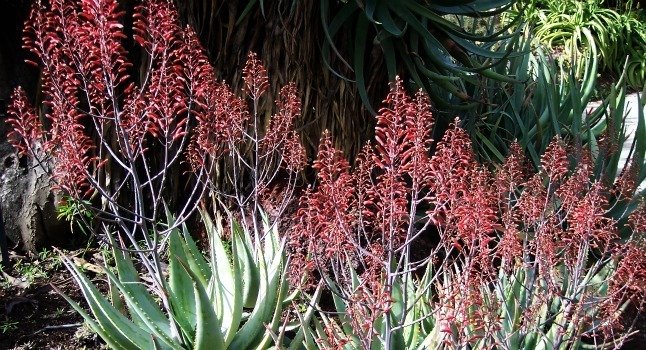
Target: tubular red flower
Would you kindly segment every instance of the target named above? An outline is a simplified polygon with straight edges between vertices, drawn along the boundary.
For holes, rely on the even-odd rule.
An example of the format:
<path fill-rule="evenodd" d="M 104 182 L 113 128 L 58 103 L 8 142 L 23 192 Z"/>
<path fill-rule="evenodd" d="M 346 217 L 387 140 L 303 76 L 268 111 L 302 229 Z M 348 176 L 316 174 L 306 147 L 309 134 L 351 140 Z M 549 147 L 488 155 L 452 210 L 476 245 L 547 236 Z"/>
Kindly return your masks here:
<path fill-rule="evenodd" d="M 340 254 L 347 254 L 354 257 L 353 233 L 355 228 L 355 222 L 353 190 L 353 179 L 349 172 L 350 166 L 340 151 L 334 148 L 329 132 L 325 131 L 320 142 L 317 159 L 312 167 L 317 171 L 317 187 L 306 192 L 301 201 L 301 206 L 297 214 L 297 223 L 290 234 L 290 241 L 297 250 L 307 248 L 307 254 L 317 261 L 319 266 L 324 269 Z"/>
<path fill-rule="evenodd" d="M 628 222 L 633 231 L 633 232 L 637 233 L 646 234 L 646 199 L 642 198 L 641 202 L 638 207 L 628 218 Z"/>
<path fill-rule="evenodd" d="M 121 20 L 124 12 L 118 10 L 118 4 L 116 0 L 83 0 L 81 4 L 81 13 L 75 17 L 81 19 L 80 25 L 71 34 L 76 36 L 84 51 L 82 51 L 86 57 L 82 60 L 87 64 L 85 70 L 92 77 L 86 82 L 92 87 L 91 101 L 99 105 L 103 104 L 102 97 L 107 99 L 116 98 L 117 88 L 128 79 L 127 68 L 132 65 L 126 60 L 126 52 L 121 42 L 125 37 Z"/>
<path fill-rule="evenodd" d="M 19 151 L 20 155 L 34 156 L 38 144 L 44 141 L 44 136 L 41 122 L 34 109 L 29 103 L 23 89 L 19 87 L 14 90 L 11 98 L 11 102 L 7 109 L 8 117 L 7 122 L 12 128 L 7 137 L 10 144 Z"/>
<path fill-rule="evenodd" d="M 526 169 L 525 159 L 523 151 L 518 142 L 514 141 L 510 146 L 508 155 L 499 171 L 496 174 L 495 185 L 500 195 L 500 200 L 505 202 L 509 194 L 513 193 L 526 179 L 525 169 Z"/>
<path fill-rule="evenodd" d="M 604 212 L 607 208 L 608 202 L 602 186 L 599 182 L 595 182 L 585 195 L 576 205 L 572 205 L 572 210 L 568 213 L 569 235 L 563 238 L 565 244 L 572 248 L 577 248 L 584 242 L 588 243 L 594 248 L 605 250 L 610 241 L 617 237 L 614 220 L 606 217 Z"/>
<path fill-rule="evenodd" d="M 264 146 L 268 152 L 281 149 L 286 135 L 294 129 L 294 124 L 296 120 L 301 114 L 301 101 L 297 94 L 296 84 L 292 82 L 283 87 L 280 92 L 279 97 L 275 102 L 278 112 L 272 116 L 265 136 L 263 140 Z"/>
<path fill-rule="evenodd" d="M 617 196 L 619 196 L 623 199 L 631 199 L 634 195 L 638 187 L 638 180 L 639 176 L 638 171 L 637 161 L 633 155 L 630 162 L 621 172 L 614 185 L 614 190 Z"/>

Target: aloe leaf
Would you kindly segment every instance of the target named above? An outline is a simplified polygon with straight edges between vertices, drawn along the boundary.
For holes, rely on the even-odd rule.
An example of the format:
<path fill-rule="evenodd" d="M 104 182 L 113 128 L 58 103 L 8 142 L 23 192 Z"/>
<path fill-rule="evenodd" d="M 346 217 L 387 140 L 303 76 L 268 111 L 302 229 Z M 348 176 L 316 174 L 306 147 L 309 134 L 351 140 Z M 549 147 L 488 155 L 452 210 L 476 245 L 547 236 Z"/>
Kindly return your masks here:
<path fill-rule="evenodd" d="M 262 210 L 260 211 L 262 222 L 263 227 L 264 247 L 264 252 L 267 264 L 271 264 L 271 259 L 281 259 L 282 257 L 279 253 L 281 244 L 280 244 L 276 225 L 272 225 L 266 213 Z"/>
<path fill-rule="evenodd" d="M 348 79 L 345 78 L 330 67 L 327 61 L 329 55 L 329 51 L 331 48 L 341 62 L 348 68 L 352 70 L 353 68 L 342 56 L 334 44 L 333 38 L 339 30 L 343 24 L 347 22 L 350 17 L 357 11 L 356 5 L 352 3 L 347 4 L 340 9 L 328 26 L 327 11 L 323 10 L 330 8 L 329 0 L 321 0 L 321 21 L 323 25 L 323 30 L 327 39 L 323 44 L 323 59 L 325 60 L 326 64 L 331 70 L 336 75 L 344 79 Z"/>
<path fill-rule="evenodd" d="M 259 0 L 249 0 L 246 5 L 241 14 L 238 18 L 235 23 L 236 27 L 244 19 L 253 8 L 258 1 Z"/>
<path fill-rule="evenodd" d="M 228 256 L 220 237 L 222 233 L 222 228 L 219 222 L 214 223 L 206 212 L 202 212 L 202 219 L 206 227 L 207 232 L 210 239 L 211 261 L 211 268 L 212 274 L 209 283 L 209 294 L 214 304 L 215 314 L 218 316 L 220 325 L 229 325 L 233 323 L 234 310 L 236 306 L 236 284 L 234 276 Z M 222 331 L 227 332 L 226 328 Z"/>
<path fill-rule="evenodd" d="M 108 279 L 108 291 L 109 299 L 112 303 L 112 305 L 124 315 L 127 316 L 127 311 L 125 306 L 121 299 L 119 294 L 119 290 L 117 286 Z M 137 324 L 141 324 L 137 320 L 133 320 Z M 104 261 L 106 261 L 105 256 L 104 257 Z"/>
<path fill-rule="evenodd" d="M 200 251 L 191 236 L 186 225 L 183 225 L 182 228 L 183 237 L 185 242 L 184 248 L 190 268 L 196 273 L 196 275 L 205 286 L 211 277 L 212 272 L 209 265 L 204 256 Z"/>
<path fill-rule="evenodd" d="M 106 273 L 110 281 L 116 285 L 122 293 L 128 305 L 129 310 L 140 319 L 143 324 L 141 326 L 142 329 L 148 329 L 157 339 L 161 339 L 167 347 L 174 349 L 182 349 L 181 345 L 176 342 L 170 335 L 170 326 L 167 320 L 161 312 L 158 306 L 154 304 L 150 304 L 148 298 L 149 294 L 147 290 L 142 290 L 138 288 L 130 288 L 133 286 L 144 287 L 135 283 L 129 282 L 125 284 L 120 282 L 118 278 L 110 271 L 106 269 Z"/>
<path fill-rule="evenodd" d="M 233 276 L 233 291 L 234 289 L 233 302 L 231 305 L 231 316 L 228 320 L 230 323 L 222 325 L 227 329 L 225 336 L 225 344 L 228 346 L 232 342 L 239 327 L 242 318 L 244 298 L 243 289 L 245 283 L 251 283 L 251 281 L 243 281 L 243 266 L 246 253 L 244 241 L 240 235 L 241 231 L 235 229 L 232 233 L 232 250 L 233 254 L 232 258 Z"/>
<path fill-rule="evenodd" d="M 255 306 L 257 300 L 260 287 L 260 273 L 255 263 L 250 242 L 247 238 L 241 226 L 236 222 L 232 220 L 231 227 L 232 237 L 238 237 L 240 243 L 236 247 L 237 252 L 236 257 L 241 266 L 238 271 L 242 271 L 243 289 L 243 303 L 244 307 L 250 308 Z"/>
<path fill-rule="evenodd" d="M 476 132 L 476 136 L 489 150 L 496 158 L 497 161 L 501 163 L 504 161 L 505 157 L 498 150 L 489 139 L 478 130 Z"/>
<path fill-rule="evenodd" d="M 356 31 L 354 53 L 354 61 L 353 59 L 354 66 L 355 78 L 359 94 L 360 97 L 367 109 L 371 114 L 375 115 L 376 113 L 372 107 L 367 92 L 367 85 L 365 79 L 365 71 L 364 66 L 366 46 L 368 42 L 367 37 L 370 23 L 365 16 L 361 15 L 358 18 L 356 25 Z"/>
<path fill-rule="evenodd" d="M 380 6 L 376 9 L 376 17 L 379 22 L 387 32 L 396 37 L 402 36 L 406 30 L 406 24 L 404 23 L 402 29 L 393 18 L 388 7 L 384 5 Z"/>
<path fill-rule="evenodd" d="M 230 346 L 232 349 L 248 349 L 259 341 L 259 337 L 264 333 L 265 325 L 270 322 L 276 303 L 280 303 L 278 299 L 280 270 L 276 267 L 268 268 L 264 258 L 259 257 L 256 262 L 260 277 L 260 281 L 258 295 L 254 309 L 246 322 L 236 334 Z"/>
<path fill-rule="evenodd" d="M 130 344 L 123 344 L 119 339 L 119 337 L 114 335 L 114 333 L 107 331 L 102 327 L 89 315 L 85 311 L 82 307 L 63 292 L 59 288 L 52 284 L 52 288 L 67 301 L 78 314 L 82 316 L 85 322 L 89 325 L 90 329 L 99 335 L 104 342 L 112 349 L 120 350 L 124 350 L 137 349 L 134 347 L 130 347 Z"/>
<path fill-rule="evenodd" d="M 315 339 L 316 334 L 309 325 L 311 321 L 305 319 L 297 310 L 295 315 L 297 315 L 299 324 L 303 325 L 299 331 L 303 333 L 302 339 L 298 339 L 298 333 L 296 339 L 295 337 L 290 346 L 289 350 L 300 350 L 304 346 L 306 350 L 315 350 L 320 349 Z M 316 320 L 316 318 L 313 319 Z"/>
<path fill-rule="evenodd" d="M 638 178 L 640 184 L 646 176 L 646 165 L 644 161 L 646 153 L 646 117 L 644 114 L 644 109 L 646 105 L 646 101 L 644 96 L 646 96 L 646 86 L 645 84 L 641 94 L 637 96 L 638 100 L 637 107 L 638 108 L 637 115 L 637 126 L 634 137 L 635 147 L 635 152 L 633 156 L 636 161 L 634 162 L 637 167 L 637 171 L 639 175 Z"/>
<path fill-rule="evenodd" d="M 262 349 L 267 348 L 272 340 L 272 334 L 278 331 L 279 326 L 283 315 L 282 314 L 283 311 L 282 306 L 283 305 L 282 301 L 288 293 L 288 287 L 286 275 L 287 271 L 286 269 L 282 269 L 282 274 L 278 282 L 280 286 L 276 304 L 271 322 L 266 326 L 265 334 L 262 340 L 258 346 L 258 348 Z M 284 335 L 284 330 L 281 330 L 278 339 L 279 341 Z M 276 342 L 276 346 L 281 346 L 280 342 Z"/>
<path fill-rule="evenodd" d="M 441 13 L 450 14 L 455 14 L 480 17 L 484 15 L 491 15 L 501 13 L 509 9 L 513 3 L 508 0 L 495 0 L 491 1 L 481 0 L 476 1 L 436 1 L 429 4 L 429 7 Z"/>
<path fill-rule="evenodd" d="M 317 339 L 316 338 L 315 344 L 320 347 L 327 348 L 332 348 L 329 342 L 329 338 L 320 322 L 318 318 L 314 318 L 313 321 L 314 329 L 315 331 L 313 332 Z M 328 318 L 324 315 L 319 315 L 322 322 L 327 325 L 329 324 Z"/>
<path fill-rule="evenodd" d="M 377 4 L 381 1 L 377 0 L 365 0 L 365 5 L 364 3 L 363 10 L 365 15 L 370 21 L 375 22 L 374 15 L 376 9 L 379 5 Z"/>
<path fill-rule="evenodd" d="M 290 345 L 289 350 L 297 350 L 301 345 L 304 340 L 307 345 L 308 341 L 307 337 L 310 330 L 309 326 L 312 318 L 316 310 L 315 306 L 319 304 L 318 303 L 322 294 L 324 284 L 320 282 L 311 298 L 307 308 L 303 316 L 299 314 L 301 313 L 298 313 L 300 328 L 293 339 Z"/>
<path fill-rule="evenodd" d="M 109 301 L 105 298 L 78 268 L 66 257 L 62 255 L 62 261 L 68 269 L 79 286 L 99 326 L 113 337 L 120 344 L 125 348 L 130 349 L 135 349 L 150 348 L 152 344 L 147 334 L 128 319 L 112 306 Z"/>
<path fill-rule="evenodd" d="M 394 48 L 393 42 L 388 38 L 379 41 L 382 48 L 387 69 L 389 81 L 394 81 L 397 74 L 397 63 Z"/>
<path fill-rule="evenodd" d="M 328 276 L 324 276 L 326 283 L 329 287 L 331 291 L 332 296 L 336 311 L 338 315 L 341 325 L 343 329 L 346 334 L 353 334 L 353 331 L 350 325 L 351 324 L 350 320 L 347 315 L 346 301 L 339 290 L 336 285 Z"/>
<path fill-rule="evenodd" d="M 198 350 L 221 349 L 225 349 L 224 340 L 221 331 L 221 324 L 218 317 L 215 312 L 206 290 L 198 278 L 185 263 L 179 263 L 192 282 L 193 292 L 195 296 L 195 302 L 197 313 L 195 336 L 193 344 L 193 349 Z"/>
<path fill-rule="evenodd" d="M 129 252 L 119 249 L 115 244 L 114 240 L 112 240 L 113 248 L 113 257 L 115 261 L 116 269 L 118 277 L 119 290 L 126 296 L 132 299 L 130 303 L 128 298 L 125 298 L 129 308 L 132 310 L 132 306 L 131 302 L 140 307 L 146 315 L 146 317 L 158 327 L 163 328 L 166 334 L 170 334 L 169 328 L 169 320 L 160 309 L 158 305 L 147 289 L 142 283 L 132 261 Z M 138 322 L 147 323 L 137 315 L 131 315 L 135 322 L 135 317 L 139 318 Z"/>
<path fill-rule="evenodd" d="M 195 304 L 195 297 L 191 278 L 184 271 L 183 265 L 189 264 L 181 260 L 184 252 L 181 240 L 178 232 L 174 231 L 170 233 L 169 242 L 169 266 L 168 270 L 169 276 L 169 298 L 173 316 L 180 327 L 189 339 L 193 339 L 197 320 L 197 312 Z"/>

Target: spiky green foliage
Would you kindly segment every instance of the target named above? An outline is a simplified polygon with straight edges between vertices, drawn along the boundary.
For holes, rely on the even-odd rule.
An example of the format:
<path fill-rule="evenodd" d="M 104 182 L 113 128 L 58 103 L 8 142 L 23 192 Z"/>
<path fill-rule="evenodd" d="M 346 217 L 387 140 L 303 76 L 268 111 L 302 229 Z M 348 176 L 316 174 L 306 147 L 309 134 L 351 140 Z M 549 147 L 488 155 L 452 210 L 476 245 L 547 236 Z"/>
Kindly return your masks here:
<path fill-rule="evenodd" d="M 468 86 L 478 85 L 483 77 L 498 80 L 509 81 L 510 77 L 498 74 L 491 68 L 502 62 L 510 55 L 519 32 L 513 30 L 517 23 L 513 21 L 503 27 L 495 26 L 497 16 L 514 4 L 513 0 L 463 1 L 425 1 L 413 0 L 391 1 L 378 0 L 334 2 L 323 0 L 321 4 L 321 15 L 327 40 L 323 45 L 323 58 L 327 60 L 330 55 L 337 55 L 346 67 L 329 67 L 342 76 L 346 76 L 356 82 L 361 98 L 366 105 L 370 106 L 367 91 L 368 79 L 365 75 L 368 67 L 381 60 L 385 61 L 390 81 L 398 74 L 402 74 L 429 93 L 433 101 L 441 108 L 456 104 L 450 108 L 461 108 L 474 107 L 477 98 L 467 93 Z M 381 57 L 374 56 L 375 48 L 380 51 Z M 504 47 L 501 53 L 496 47 Z"/>
<path fill-rule="evenodd" d="M 511 59 L 509 66 L 496 68 L 500 74 L 508 74 L 516 76 L 520 82 L 507 84 L 489 82 L 478 89 L 477 93 L 490 102 L 478 111 L 465 117 L 465 127 L 470 133 L 481 158 L 500 163 L 510 143 L 514 140 L 518 141 L 536 168 L 540 165 L 540 154 L 545 150 L 552 139 L 557 136 L 583 146 L 592 153 L 595 169 L 594 176 L 610 185 L 620 176 L 622 168 L 628 165 L 622 160 L 621 149 L 626 148 L 633 150 L 626 157 L 634 163 L 637 184 L 646 180 L 646 166 L 643 161 L 646 148 L 646 127 L 643 114 L 644 98 L 640 99 L 638 110 L 638 123 L 632 142 L 625 127 L 627 87 L 625 82 L 627 71 L 622 75 L 602 102 L 591 109 L 587 107 L 593 101 L 594 91 L 597 86 L 599 59 L 596 55 L 595 46 L 591 47 L 592 53 L 585 61 L 585 71 L 581 81 L 577 80 L 572 69 L 552 58 L 540 47 L 530 52 L 531 37 L 524 37 L 523 44 L 528 53 Z M 618 211 L 628 215 L 623 206 Z M 590 32 L 584 30 L 585 35 L 592 37 Z"/>
<path fill-rule="evenodd" d="M 288 287 L 285 278 L 285 265 L 284 244 L 279 237 L 275 227 L 265 226 L 266 237 L 263 244 L 256 244 L 235 221 L 231 221 L 231 249 L 227 250 L 221 237 L 224 233 L 221 225 L 203 212 L 202 217 L 210 239 L 209 255 L 205 257 L 198 248 L 186 228 L 172 230 L 168 237 L 169 256 L 167 274 L 164 286 L 170 305 L 162 306 L 155 294 L 148 289 L 129 253 L 113 242 L 112 255 L 115 265 L 105 269 L 110 288 L 110 298 L 104 296 L 82 271 L 69 259 L 64 257 L 64 262 L 81 289 L 90 310 L 89 314 L 75 302 L 65 295 L 66 300 L 80 313 L 93 330 L 113 349 L 264 349 L 270 346 L 277 334 L 281 335 L 280 324 L 284 304 L 290 300 L 287 295 Z"/>
<path fill-rule="evenodd" d="M 431 286 L 434 280 L 432 269 L 429 267 L 421 280 L 415 280 L 412 273 L 407 273 L 396 278 L 393 284 L 392 301 L 392 312 L 379 315 L 371 324 L 373 330 L 381 330 L 372 336 L 373 340 L 370 345 L 370 349 L 384 349 L 382 341 L 386 336 L 385 317 L 390 317 L 396 328 L 393 332 L 391 345 L 392 349 L 433 349 L 438 345 L 439 333 L 435 316 L 438 310 L 434 310 L 432 303 L 433 294 Z M 303 325 L 306 335 L 303 341 L 307 349 L 327 348 L 332 349 L 352 349 L 367 348 L 358 335 L 365 332 L 356 321 L 349 316 L 348 311 L 349 307 L 361 308 L 362 304 L 351 306 L 352 294 L 345 294 L 332 280 L 328 280 L 326 284 L 330 287 L 336 312 L 331 316 L 323 312 L 318 313 L 318 317 L 313 319 L 311 325 L 307 324 Z M 347 266 L 351 279 L 352 291 L 357 292 L 366 283 L 351 266 Z"/>
<path fill-rule="evenodd" d="M 610 8 L 603 0 L 557 0 L 528 0 L 522 2 L 522 11 L 510 11 L 511 18 L 523 17 L 536 28 L 534 32 L 537 43 L 545 45 L 557 52 L 560 58 L 569 63 L 575 68 L 577 79 L 584 75 L 586 58 L 593 48 L 599 56 L 601 68 L 619 75 L 623 70 L 627 59 L 626 78 L 628 85 L 639 90 L 646 84 L 644 69 L 646 65 L 646 13 L 641 9 L 636 9 L 631 0 L 621 8 Z"/>

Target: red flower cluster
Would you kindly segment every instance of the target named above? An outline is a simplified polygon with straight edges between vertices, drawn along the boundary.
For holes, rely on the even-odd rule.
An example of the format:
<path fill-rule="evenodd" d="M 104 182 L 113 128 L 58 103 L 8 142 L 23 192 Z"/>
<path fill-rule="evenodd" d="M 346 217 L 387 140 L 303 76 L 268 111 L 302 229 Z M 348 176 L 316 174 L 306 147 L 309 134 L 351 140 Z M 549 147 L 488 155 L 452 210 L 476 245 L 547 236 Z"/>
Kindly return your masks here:
<path fill-rule="evenodd" d="M 6 121 L 12 128 L 8 135 L 8 141 L 18 150 L 20 154 L 29 156 L 34 153 L 39 152 L 38 145 L 43 139 L 43 133 L 42 124 L 35 111 L 30 105 L 22 88 L 16 88 L 11 97 L 12 102 L 8 107 L 8 115 L 11 117 Z"/>
<path fill-rule="evenodd" d="M 257 101 L 267 90 L 269 86 L 267 71 L 253 51 L 248 54 L 247 62 L 243 70 L 244 90 L 254 101 Z"/>
<path fill-rule="evenodd" d="M 531 177 L 520 145 L 513 143 L 505 163 L 495 173 L 476 162 L 469 137 L 456 120 L 437 145 L 434 157 L 428 158 L 432 120 L 427 99 L 421 92 L 411 100 L 398 79 L 392 86 L 377 119 L 374 145 L 366 145 L 360 154 L 353 170 L 332 144 L 329 134 L 324 134 L 315 168 L 318 172 L 318 186 L 307 190 L 290 237 L 298 266 L 316 267 L 326 274 L 332 272 L 348 298 L 348 315 L 355 324 L 355 330 L 366 332 L 376 318 L 388 313 L 392 278 L 418 267 L 407 252 L 431 221 L 436 226 L 440 242 L 429 258 L 441 281 L 429 288 L 436 288 L 442 315 L 439 321 L 456 346 L 467 344 L 481 338 L 493 339 L 502 325 L 498 323 L 499 303 L 494 286 L 500 282 L 500 269 L 514 278 L 520 269 L 532 274 L 532 284 L 524 286 L 536 294 L 526 303 L 523 321 L 529 328 L 546 304 L 567 294 L 575 301 L 564 311 L 571 322 L 587 322 L 587 298 L 596 298 L 607 305 L 631 298 L 644 291 L 644 279 L 639 272 L 628 272 L 628 265 L 641 266 L 646 260 L 633 248 L 618 243 L 618 223 L 609 217 L 609 191 L 601 183 L 592 181 L 592 161 L 582 150 L 570 152 L 561 139 L 552 140 L 541 159 L 541 169 Z M 612 286 L 624 285 L 621 290 L 601 297 L 585 278 L 601 272 L 600 266 L 615 258 L 622 268 L 606 278 Z M 644 231 L 644 205 L 630 217 L 629 223 L 634 232 Z M 360 272 L 361 287 L 352 286 L 346 274 L 349 265 Z M 572 169 L 568 153 L 578 155 L 577 167 Z M 453 335 L 453 329 L 463 330 L 467 325 L 477 330 Z M 563 290 L 565 276 L 569 279 L 567 283 L 582 287 Z M 616 254 L 620 249 L 628 249 L 626 255 Z M 604 263 L 590 264 L 595 259 Z"/>
<path fill-rule="evenodd" d="M 36 56 L 43 73 L 44 103 L 48 105 L 46 117 L 52 127 L 44 131 L 35 112 L 28 107 L 24 93 L 16 91 L 10 108 L 13 144 L 23 153 L 40 142 L 46 153 L 53 157 L 55 179 L 60 188 L 76 196 L 93 186 L 101 186 L 101 177 L 95 170 L 107 160 L 134 179 L 140 169 L 145 169 L 145 179 L 134 181 L 141 184 L 164 179 L 161 175 L 171 163 L 154 170 L 151 161 L 143 157 L 144 152 L 152 147 L 165 153 L 165 162 L 174 163 L 188 150 L 187 155 L 194 170 L 209 168 L 213 160 L 228 152 L 236 155 L 238 145 L 250 141 L 265 146 L 263 158 L 270 165 L 279 154 L 279 162 L 292 171 L 300 170 L 305 164 L 305 154 L 294 128 L 301 111 L 294 83 L 284 87 L 277 101 L 279 111 L 272 119 L 263 139 L 248 140 L 248 122 L 251 117 L 247 103 L 233 93 L 227 84 L 217 82 L 215 73 L 193 29 L 180 27 L 177 12 L 170 0 L 152 0 L 143 2 L 135 8 L 133 29 L 135 42 L 144 50 L 142 77 L 128 76 L 130 64 L 121 41 L 125 38 L 121 22 L 123 15 L 116 0 L 91 0 L 75 2 L 55 0 L 48 7 L 39 1 L 34 4 L 25 27 L 24 46 Z M 255 55 L 251 52 L 244 72 L 245 90 L 256 101 L 268 88 L 267 72 Z M 196 123 L 195 131 L 187 129 Z M 269 181 L 272 176 L 267 175 L 262 179 Z"/>
<path fill-rule="evenodd" d="M 414 234 L 411 229 L 416 223 L 414 206 L 410 206 L 411 202 L 420 203 L 429 187 L 427 179 L 429 160 L 427 153 L 432 125 L 432 119 L 428 97 L 421 92 L 411 100 L 398 78 L 392 87 L 377 118 L 376 139 L 374 146 L 367 145 L 358 157 L 355 170 L 351 172 L 349 163 L 340 152 L 333 147 L 329 133 L 325 132 L 320 143 L 318 157 L 314 164 L 318 180 L 315 188 L 309 189 L 303 198 L 297 217 L 297 223 L 290 233 L 291 245 L 299 265 L 334 272 L 346 271 L 347 263 L 363 270 L 362 281 L 373 281 L 370 285 L 349 293 L 357 298 L 357 313 L 368 313 L 377 317 L 387 311 L 388 306 L 373 308 L 377 305 L 388 305 L 390 286 L 383 284 L 383 276 L 387 275 L 386 256 L 401 256 L 400 250 Z M 299 281 L 306 270 L 302 270 L 292 280 Z M 350 278 L 342 278 L 348 283 Z M 365 305 L 373 306 L 366 310 Z"/>

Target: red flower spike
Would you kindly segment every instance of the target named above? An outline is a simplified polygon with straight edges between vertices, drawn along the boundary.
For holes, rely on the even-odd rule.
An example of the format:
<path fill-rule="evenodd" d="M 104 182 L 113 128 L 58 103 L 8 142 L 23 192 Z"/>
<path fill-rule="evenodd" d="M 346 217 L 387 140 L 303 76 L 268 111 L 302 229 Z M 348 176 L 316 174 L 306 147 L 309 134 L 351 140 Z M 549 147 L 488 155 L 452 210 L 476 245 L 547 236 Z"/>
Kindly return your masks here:
<path fill-rule="evenodd" d="M 614 220 L 605 217 L 605 211 L 608 205 L 607 197 L 600 183 L 593 184 L 584 197 L 575 204 L 571 204 L 572 209 L 568 212 L 569 234 L 563 238 L 565 244 L 571 249 L 573 255 L 580 245 L 585 243 L 590 244 L 593 248 L 606 249 L 608 245 L 613 239 L 617 238 L 617 234 Z"/>
<path fill-rule="evenodd" d="M 497 195 L 491 182 L 493 177 L 485 167 L 477 167 L 474 171 L 469 183 L 469 187 L 461 200 L 456 201 L 455 206 L 452 211 L 452 215 L 456 217 L 456 226 L 459 237 L 471 247 L 471 242 L 479 241 L 478 242 L 488 241 L 488 236 L 493 233 L 494 229 L 497 225 L 498 218 L 497 207 Z"/>
<path fill-rule="evenodd" d="M 634 195 L 638 187 L 638 181 L 639 175 L 637 171 L 638 167 L 636 163 L 635 157 L 633 156 L 630 162 L 621 172 L 614 185 L 614 191 L 618 197 L 619 196 L 624 199 L 631 199 Z"/>
<path fill-rule="evenodd" d="M 362 149 L 356 160 L 356 167 L 354 173 L 354 181 L 356 185 L 355 190 L 355 196 L 357 200 L 357 219 L 361 227 L 364 231 L 371 230 L 375 221 L 375 214 L 376 210 L 375 203 L 375 190 L 372 175 L 374 168 L 374 163 L 372 160 L 374 157 L 372 145 L 366 144 Z"/>
<path fill-rule="evenodd" d="M 409 97 L 402 85 L 402 81 L 397 77 L 379 112 L 375 129 L 375 144 L 372 159 L 378 172 L 375 184 L 368 193 L 374 200 L 375 206 L 375 227 L 382 235 L 387 242 L 384 244 L 397 246 L 405 240 L 406 226 L 408 222 L 409 198 L 411 194 L 416 201 L 418 195 L 426 186 L 428 160 L 427 149 L 431 142 L 430 135 L 433 121 L 428 97 L 420 90 L 413 100 Z M 410 189 L 407 183 L 408 179 L 412 181 Z"/>
<path fill-rule="evenodd" d="M 403 167 L 403 171 L 408 173 L 414 184 L 419 184 L 419 186 L 426 185 L 428 181 L 428 175 L 427 170 L 430 159 L 428 155 L 428 151 L 433 141 L 430 136 L 433 129 L 434 120 L 430 108 L 430 101 L 428 96 L 420 89 L 416 94 L 413 102 L 414 112 L 410 119 L 409 129 L 407 130 L 410 147 L 404 151 L 403 158 L 407 160 Z"/>
<path fill-rule="evenodd" d="M 526 160 L 522 149 L 518 142 L 514 141 L 510 146 L 508 155 L 500 170 L 496 173 L 496 181 L 495 185 L 502 201 L 508 200 L 507 196 L 515 191 L 519 185 L 521 185 L 525 180 L 525 164 Z"/>
<path fill-rule="evenodd" d="M 628 222 L 630 226 L 634 232 L 642 235 L 646 234 L 646 199 L 642 198 L 641 202 L 638 207 L 628 218 Z"/>
<path fill-rule="evenodd" d="M 547 191 L 544 185 L 540 174 L 534 174 L 524 185 L 524 189 L 519 199 L 518 206 L 522 222 L 529 225 L 538 222 L 545 209 L 544 204 L 545 206 L 547 195 Z"/>
<path fill-rule="evenodd" d="M 294 123 L 301 114 L 301 101 L 297 94 L 296 84 L 292 82 L 283 87 L 280 92 L 279 97 L 275 102 L 278 109 L 278 112 L 272 116 L 265 136 L 263 140 L 264 146 L 268 153 L 277 150 L 281 149 L 286 136 L 294 129 Z"/>
<path fill-rule="evenodd" d="M 82 69 L 90 78 L 87 82 L 90 89 L 90 95 L 91 103 L 98 106 L 109 103 L 106 98 L 114 98 L 118 88 L 128 79 L 127 70 L 131 65 L 126 59 L 126 52 L 121 42 L 125 37 L 121 22 L 124 12 L 118 10 L 118 2 L 114 0 L 83 0 L 81 4 L 81 10 L 77 18 L 81 19 L 79 25 L 70 30 L 69 36 L 75 36 L 83 50 L 76 52 L 87 56 L 78 60 L 87 64 Z"/>
<path fill-rule="evenodd" d="M 267 71 L 260 60 L 259 60 L 254 52 L 249 52 L 246 64 L 243 70 L 244 90 L 255 102 L 267 91 L 269 84 Z"/>
<path fill-rule="evenodd" d="M 283 158 L 285 163 L 285 167 L 292 172 L 298 172 L 302 170 L 307 163 L 307 159 L 305 150 L 300 141 L 300 138 L 298 134 L 292 130 L 287 135 L 283 149 Z"/>
<path fill-rule="evenodd" d="M 7 137 L 10 144 L 18 151 L 20 155 L 34 156 L 34 153 L 37 152 L 37 144 L 44 141 L 44 136 L 41 123 L 34 109 L 27 100 L 25 92 L 21 87 L 17 87 L 14 91 L 11 97 L 11 102 L 7 109 L 8 117 L 7 122 L 12 128 Z"/>
<path fill-rule="evenodd" d="M 551 141 L 541 158 L 541 167 L 551 182 L 557 182 L 563 179 L 568 172 L 569 162 L 567 156 L 567 152 L 561 140 L 556 138 Z"/>
<path fill-rule="evenodd" d="M 313 255 L 320 265 L 327 266 L 331 258 L 342 252 L 353 253 L 352 243 L 355 221 L 353 213 L 354 201 L 352 190 L 354 186 L 352 177 L 349 172 L 350 166 L 340 151 L 333 147 L 329 133 L 325 130 L 320 143 L 317 159 L 312 167 L 317 171 L 318 184 L 316 190 L 308 190 L 302 199 L 301 206 L 297 214 L 297 224 L 290 235 L 290 241 L 301 247 L 308 247 L 307 253 Z"/>
<path fill-rule="evenodd" d="M 445 134 L 437 146 L 436 152 L 430 161 L 428 169 L 429 175 L 429 186 L 432 192 L 431 199 L 432 208 L 429 212 L 430 217 L 439 222 L 452 222 L 454 218 L 451 210 L 469 189 L 468 185 L 473 171 L 475 160 L 470 139 L 467 133 L 459 127 L 459 119 L 456 118 L 452 126 Z"/>

